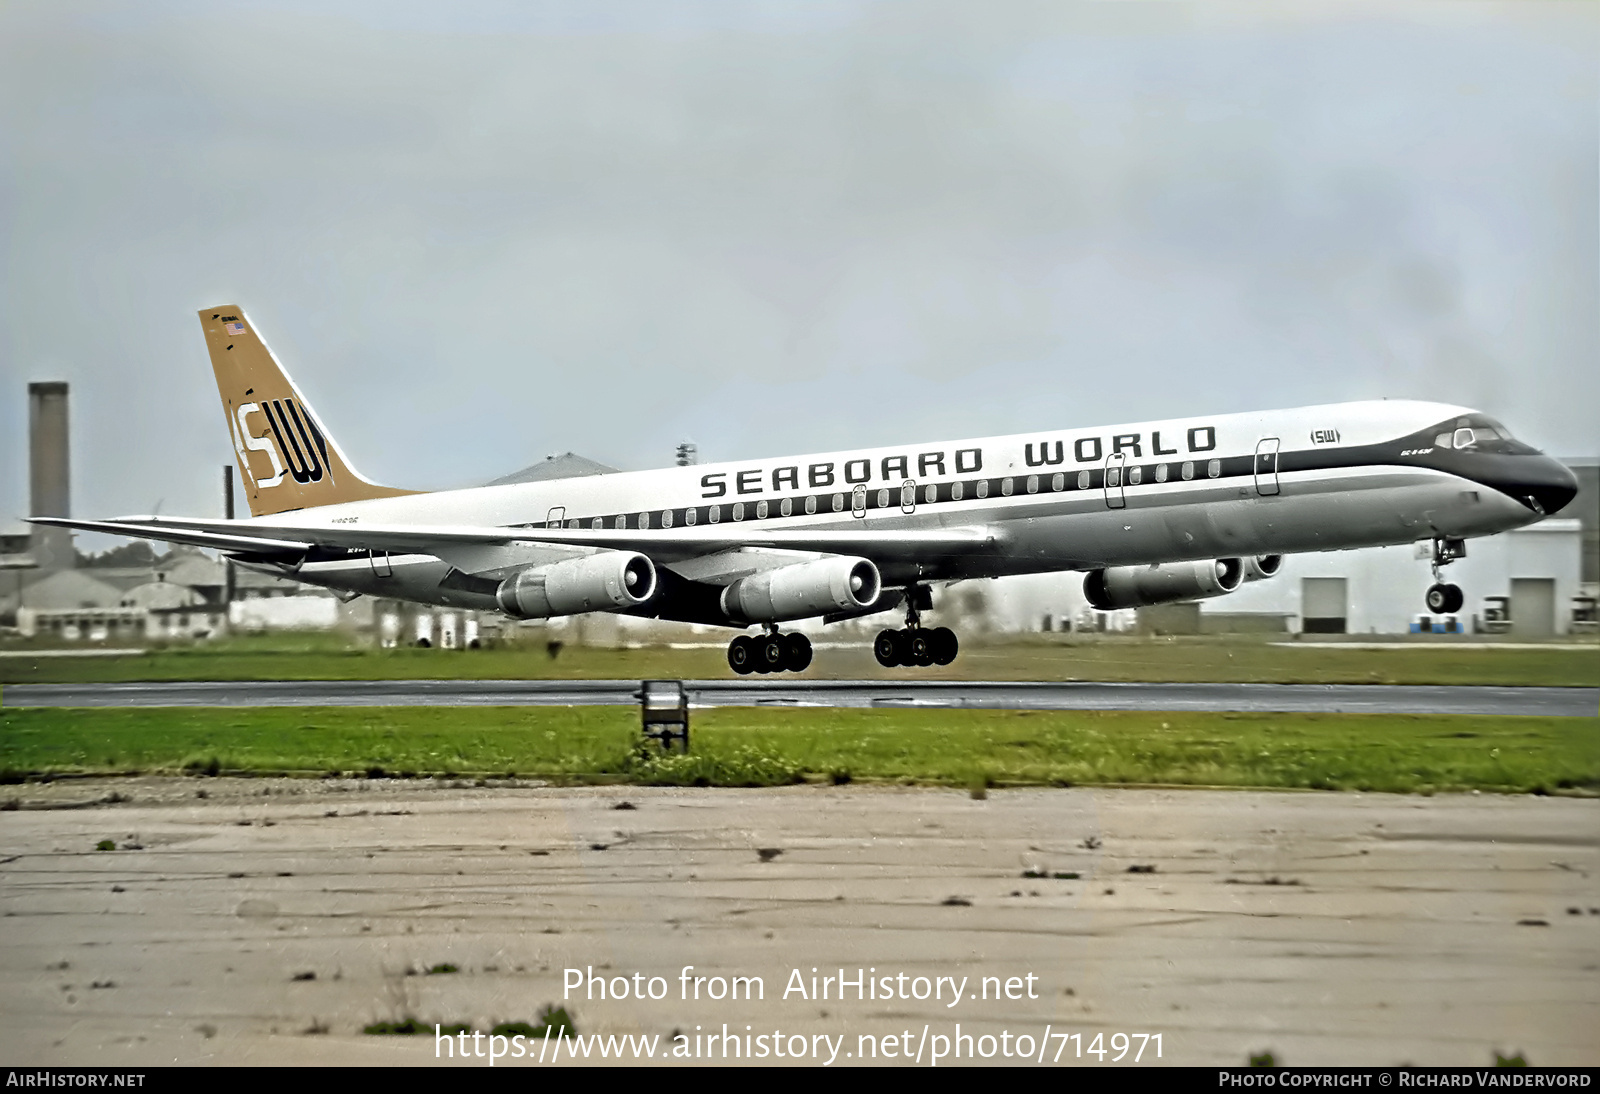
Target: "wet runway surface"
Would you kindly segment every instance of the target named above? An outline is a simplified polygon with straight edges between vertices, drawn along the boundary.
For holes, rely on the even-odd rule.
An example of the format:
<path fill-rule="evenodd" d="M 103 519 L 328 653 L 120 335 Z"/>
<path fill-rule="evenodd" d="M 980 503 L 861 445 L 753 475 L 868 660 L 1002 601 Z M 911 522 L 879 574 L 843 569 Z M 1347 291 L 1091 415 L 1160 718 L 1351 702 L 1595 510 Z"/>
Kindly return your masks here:
<path fill-rule="evenodd" d="M 1595 717 L 1600 713 L 1600 689 L 1564 687 L 1418 686 L 1386 685 L 1185 684 L 880 680 L 880 681 L 778 679 L 685 681 L 693 706 L 733 706 L 904 707 L 994 709 L 1342 713 L 1381 713 Z M 637 702 L 638 680 L 566 680 L 510 681 L 444 680 L 440 681 L 300 681 L 188 682 L 9 685 L 0 694 L 0 705 L 8 707 L 267 706 L 415 706 L 626 705 Z"/>

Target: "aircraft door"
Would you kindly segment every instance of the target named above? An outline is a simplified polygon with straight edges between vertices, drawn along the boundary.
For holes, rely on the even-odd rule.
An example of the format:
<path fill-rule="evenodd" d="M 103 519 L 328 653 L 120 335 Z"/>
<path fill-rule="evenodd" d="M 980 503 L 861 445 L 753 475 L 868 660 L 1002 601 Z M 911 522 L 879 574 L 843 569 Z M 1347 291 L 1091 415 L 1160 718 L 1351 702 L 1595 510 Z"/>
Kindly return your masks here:
<path fill-rule="evenodd" d="M 563 526 L 565 511 L 564 506 L 558 506 L 549 508 L 547 516 L 547 528 L 560 528 Z"/>
<path fill-rule="evenodd" d="M 1107 457 L 1104 474 L 1104 487 L 1106 506 L 1112 509 L 1120 509 L 1126 507 L 1124 479 L 1126 472 L 1126 452 L 1116 452 Z"/>
<path fill-rule="evenodd" d="M 909 515 L 914 514 L 916 507 L 916 484 L 914 480 L 906 479 L 903 484 L 900 491 L 900 506 L 903 513 Z"/>
<path fill-rule="evenodd" d="M 1254 463 L 1254 476 L 1257 493 L 1261 496 L 1274 496 L 1279 494 L 1278 466 L 1280 439 L 1274 437 L 1261 439 L 1256 448 Z"/>
<path fill-rule="evenodd" d="M 852 492 L 852 515 L 857 518 L 864 518 L 866 514 L 867 498 L 867 489 L 865 485 L 856 485 Z"/>

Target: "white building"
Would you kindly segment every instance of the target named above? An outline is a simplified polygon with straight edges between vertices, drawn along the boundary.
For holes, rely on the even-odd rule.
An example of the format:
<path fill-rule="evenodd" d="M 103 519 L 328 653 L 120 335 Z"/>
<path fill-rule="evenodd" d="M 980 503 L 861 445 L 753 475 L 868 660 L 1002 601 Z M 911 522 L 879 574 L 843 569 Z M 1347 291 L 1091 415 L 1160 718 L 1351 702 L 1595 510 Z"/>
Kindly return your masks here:
<path fill-rule="evenodd" d="M 1275 579 L 1245 585 L 1232 594 L 1201 603 L 1201 618 L 1216 615 L 1275 614 L 1284 616 L 1287 630 L 1300 633 L 1398 634 L 1412 632 L 1427 613 L 1422 594 L 1432 581 L 1428 562 L 1411 545 L 1289 556 Z M 1550 519 L 1520 530 L 1468 541 L 1468 556 L 1445 567 L 1443 579 L 1462 588 L 1467 602 L 1455 624 L 1464 633 L 1509 633 L 1521 638 L 1571 634 L 1580 588 L 1583 525 L 1576 519 Z M 1444 624 L 1443 617 L 1428 620 L 1434 631 Z"/>

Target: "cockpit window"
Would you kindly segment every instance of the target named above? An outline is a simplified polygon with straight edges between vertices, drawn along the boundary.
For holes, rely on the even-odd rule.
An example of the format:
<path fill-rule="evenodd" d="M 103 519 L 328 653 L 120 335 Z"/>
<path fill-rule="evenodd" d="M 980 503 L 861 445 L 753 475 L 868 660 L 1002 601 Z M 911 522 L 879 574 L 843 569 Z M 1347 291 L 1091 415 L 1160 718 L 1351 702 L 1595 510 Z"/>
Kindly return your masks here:
<path fill-rule="evenodd" d="M 1433 443 L 1436 448 L 1502 454 L 1533 454 L 1538 451 L 1519 441 L 1501 424 L 1484 416 L 1472 415 L 1441 423 L 1433 437 Z"/>

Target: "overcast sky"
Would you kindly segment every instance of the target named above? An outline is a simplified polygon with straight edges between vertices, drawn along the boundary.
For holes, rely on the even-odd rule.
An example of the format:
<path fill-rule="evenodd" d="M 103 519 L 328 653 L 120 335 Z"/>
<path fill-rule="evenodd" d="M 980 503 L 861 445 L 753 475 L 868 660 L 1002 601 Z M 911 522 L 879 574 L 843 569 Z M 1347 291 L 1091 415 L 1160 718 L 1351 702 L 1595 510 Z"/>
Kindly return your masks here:
<path fill-rule="evenodd" d="M 1600 454 L 1600 116 L 1600 6 L 1592 3 L 1240 5 L 825 2 L 631 3 L 61 3 L 0 5 L 0 524 L 26 513 L 26 381 L 72 383 L 74 514 L 217 513 L 220 467 L 232 453 L 195 311 L 225 302 L 245 308 L 357 466 L 375 480 L 421 489 L 477 484 L 566 449 L 627 469 L 669 464 L 677 441 L 692 437 L 708 460 L 1379 397 L 1432 397 L 1482 408 L 1555 455 Z"/>

